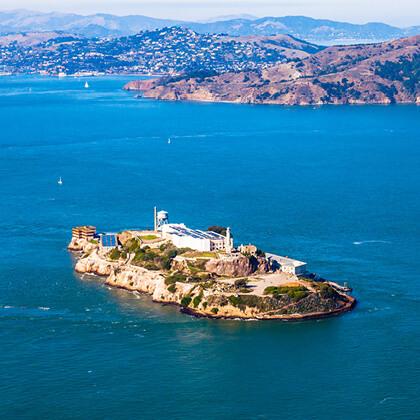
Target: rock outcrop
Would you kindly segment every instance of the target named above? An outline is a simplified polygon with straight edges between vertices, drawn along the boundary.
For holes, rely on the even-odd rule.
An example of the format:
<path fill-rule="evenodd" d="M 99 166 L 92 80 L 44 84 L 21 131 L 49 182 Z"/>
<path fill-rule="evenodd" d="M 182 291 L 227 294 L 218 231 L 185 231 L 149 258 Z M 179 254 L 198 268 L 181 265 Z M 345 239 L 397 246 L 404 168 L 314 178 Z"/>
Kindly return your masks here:
<path fill-rule="evenodd" d="M 269 262 L 265 259 L 253 257 L 246 258 L 242 257 L 230 257 L 232 258 L 212 259 L 205 264 L 206 271 L 214 273 L 220 276 L 248 276 L 255 273 L 261 274 L 270 272 L 271 268 Z"/>
<path fill-rule="evenodd" d="M 91 273 L 96 274 L 100 276 L 110 276 L 113 270 L 117 265 L 117 263 L 112 263 L 102 259 L 95 257 L 85 257 L 87 258 L 82 258 L 78 260 L 75 267 L 75 271 L 81 273 Z"/>
<path fill-rule="evenodd" d="M 124 90 L 135 91 L 146 91 L 155 87 L 157 82 L 160 80 L 158 79 L 148 79 L 144 80 L 137 80 L 131 81 L 124 86 L 123 88 Z"/>

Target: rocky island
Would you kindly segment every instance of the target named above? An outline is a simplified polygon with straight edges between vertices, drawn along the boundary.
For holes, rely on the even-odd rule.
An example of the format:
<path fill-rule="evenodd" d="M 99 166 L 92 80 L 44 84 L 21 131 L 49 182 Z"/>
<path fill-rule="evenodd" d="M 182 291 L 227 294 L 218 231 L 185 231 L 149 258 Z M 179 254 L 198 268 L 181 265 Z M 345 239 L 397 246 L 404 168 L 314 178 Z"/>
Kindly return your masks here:
<path fill-rule="evenodd" d="M 287 321 L 313 319 L 336 315 L 350 311 L 356 306 L 356 300 L 344 292 L 352 290 L 306 272 L 306 263 L 262 252 L 253 245 L 242 245 L 235 249 L 229 230 L 216 226 L 210 227 L 206 232 L 190 229 L 182 224 L 159 224 L 159 218 L 155 216 L 155 230 L 135 231 L 134 230 L 96 235 L 96 228 L 89 226 L 73 228 L 73 237 L 68 247 L 70 251 L 77 252 L 75 270 L 79 273 L 91 273 L 105 277 L 107 285 L 148 294 L 157 302 L 168 303 L 182 307 L 183 312 L 212 318 L 267 319 Z M 181 246 L 187 244 L 191 247 Z"/>

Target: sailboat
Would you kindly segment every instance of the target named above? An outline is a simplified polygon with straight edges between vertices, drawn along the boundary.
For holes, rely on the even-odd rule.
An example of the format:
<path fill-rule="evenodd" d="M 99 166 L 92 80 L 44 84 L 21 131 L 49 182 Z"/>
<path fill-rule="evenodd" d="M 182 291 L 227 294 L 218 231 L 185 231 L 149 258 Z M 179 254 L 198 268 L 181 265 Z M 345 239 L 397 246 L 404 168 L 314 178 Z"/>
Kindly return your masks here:
<path fill-rule="evenodd" d="M 85 88 L 89 88 L 89 85 L 87 81 L 86 80 L 85 87 Z"/>
<path fill-rule="evenodd" d="M 58 183 L 59 184 L 61 185 L 62 183 L 61 177 L 60 176 Z"/>

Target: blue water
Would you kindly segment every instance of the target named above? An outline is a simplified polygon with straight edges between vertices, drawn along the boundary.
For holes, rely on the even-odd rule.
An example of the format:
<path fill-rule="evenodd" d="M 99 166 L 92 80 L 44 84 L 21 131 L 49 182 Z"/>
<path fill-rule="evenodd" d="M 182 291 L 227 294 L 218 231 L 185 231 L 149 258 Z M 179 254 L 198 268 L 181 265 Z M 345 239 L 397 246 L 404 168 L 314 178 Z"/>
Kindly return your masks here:
<path fill-rule="evenodd" d="M 278 107 L 223 104 L 173 103 L 138 99 L 120 89 L 129 77 L 89 79 L 90 89 L 83 88 L 85 80 L 32 77 L 4 77 L 0 79 L 0 243 L 0 418 L 95 419 L 145 418 L 196 419 L 315 419 L 418 418 L 419 284 L 420 106 L 396 106 Z M 100 278 L 74 275 L 72 257 L 66 250 L 73 225 L 92 224 L 100 230 L 116 231 L 136 227 L 151 227 L 154 205 L 169 212 L 170 220 L 199 228 L 217 224 L 231 227 L 236 244 L 253 242 L 263 249 L 307 261 L 310 269 L 338 282 L 351 284 L 359 304 L 352 313 L 326 320 L 297 323 L 200 320 L 180 313 L 177 308 L 153 303 L 149 297 L 106 287 Z M 56 184 L 61 175 L 64 185 Z"/>

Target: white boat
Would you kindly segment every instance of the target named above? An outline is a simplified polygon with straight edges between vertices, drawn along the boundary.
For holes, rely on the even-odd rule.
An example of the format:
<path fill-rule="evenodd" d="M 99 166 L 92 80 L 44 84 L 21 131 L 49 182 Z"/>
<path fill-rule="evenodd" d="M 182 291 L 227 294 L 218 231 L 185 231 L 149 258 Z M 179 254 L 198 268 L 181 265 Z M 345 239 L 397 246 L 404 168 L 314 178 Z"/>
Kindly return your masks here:
<path fill-rule="evenodd" d="M 168 138 L 168 144 L 172 143 L 171 142 L 170 138 Z"/>
<path fill-rule="evenodd" d="M 62 183 L 61 177 L 60 176 L 58 183 L 59 184 L 61 185 Z"/>
<path fill-rule="evenodd" d="M 85 87 L 85 88 L 89 88 L 89 85 L 87 81 L 86 80 Z"/>

